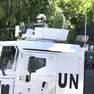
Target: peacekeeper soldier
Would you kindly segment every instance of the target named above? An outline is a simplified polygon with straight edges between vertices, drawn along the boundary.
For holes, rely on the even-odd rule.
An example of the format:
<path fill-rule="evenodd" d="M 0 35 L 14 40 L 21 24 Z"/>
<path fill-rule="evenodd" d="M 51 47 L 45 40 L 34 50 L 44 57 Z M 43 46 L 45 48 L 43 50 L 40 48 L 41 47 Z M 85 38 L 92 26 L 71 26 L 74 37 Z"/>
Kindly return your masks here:
<path fill-rule="evenodd" d="M 43 14 L 38 14 L 36 18 L 37 20 L 37 24 L 36 25 L 40 27 L 48 27 L 47 23 L 46 22 L 46 16 Z"/>

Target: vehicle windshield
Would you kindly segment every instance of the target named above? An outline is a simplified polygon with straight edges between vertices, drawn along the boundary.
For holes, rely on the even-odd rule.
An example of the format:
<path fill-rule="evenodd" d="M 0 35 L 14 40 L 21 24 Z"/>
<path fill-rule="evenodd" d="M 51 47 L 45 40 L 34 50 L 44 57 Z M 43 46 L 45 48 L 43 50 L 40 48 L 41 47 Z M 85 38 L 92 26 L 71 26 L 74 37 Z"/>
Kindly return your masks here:
<path fill-rule="evenodd" d="M 12 69 L 14 64 L 14 60 L 16 52 L 16 50 L 14 46 L 5 46 L 2 48 L 1 59 L 1 66 L 2 64 L 4 68 L 7 69 Z"/>

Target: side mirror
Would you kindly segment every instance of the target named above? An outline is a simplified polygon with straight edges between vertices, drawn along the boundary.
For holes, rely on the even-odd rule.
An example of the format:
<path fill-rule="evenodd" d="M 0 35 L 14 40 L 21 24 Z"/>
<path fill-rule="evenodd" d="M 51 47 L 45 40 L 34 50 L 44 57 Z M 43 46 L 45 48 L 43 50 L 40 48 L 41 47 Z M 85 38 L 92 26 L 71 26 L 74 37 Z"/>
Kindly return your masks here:
<path fill-rule="evenodd" d="M 0 68 L 2 72 L 3 76 L 6 76 L 4 69 L 5 66 L 2 64 L 1 56 L 0 58 Z"/>
<path fill-rule="evenodd" d="M 32 72 L 36 72 L 36 58 L 32 56 L 32 57 L 29 58 L 28 67 L 28 71 L 30 74 L 30 76 Z"/>

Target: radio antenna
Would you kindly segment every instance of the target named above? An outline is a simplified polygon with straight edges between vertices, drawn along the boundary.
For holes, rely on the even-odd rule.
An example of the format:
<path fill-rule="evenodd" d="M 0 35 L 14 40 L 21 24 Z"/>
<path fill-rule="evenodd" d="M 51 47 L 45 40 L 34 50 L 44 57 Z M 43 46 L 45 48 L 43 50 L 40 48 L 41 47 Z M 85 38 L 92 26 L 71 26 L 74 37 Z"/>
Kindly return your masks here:
<path fill-rule="evenodd" d="M 86 0 L 85 7 L 86 5 L 85 16 L 85 30 L 84 37 L 85 35 L 84 47 L 86 47 L 86 38 L 87 26 L 87 0 Z"/>

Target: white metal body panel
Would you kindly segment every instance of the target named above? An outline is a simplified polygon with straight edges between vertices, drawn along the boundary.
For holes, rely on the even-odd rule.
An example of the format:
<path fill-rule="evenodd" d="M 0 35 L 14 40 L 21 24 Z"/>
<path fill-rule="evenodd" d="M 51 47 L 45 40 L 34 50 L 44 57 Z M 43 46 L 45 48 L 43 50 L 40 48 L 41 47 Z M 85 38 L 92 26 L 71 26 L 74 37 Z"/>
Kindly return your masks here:
<path fill-rule="evenodd" d="M 30 93 L 37 94 L 35 93 L 40 94 L 42 94 L 40 93 L 45 94 L 51 93 L 49 94 L 56 94 L 54 93 L 56 90 L 56 63 L 52 61 L 55 60 L 56 60 L 56 55 L 53 53 L 48 53 L 46 52 L 42 53 L 44 52 L 29 51 L 28 52 L 27 50 L 23 52 L 22 58 L 20 62 L 24 62 L 23 63 L 19 63 L 19 65 L 17 69 L 17 71 L 19 75 L 17 75 L 16 83 L 15 88 L 15 93 L 13 94 L 19 94 L 17 93 L 22 92 L 24 94 L 32 94 Z M 23 76 L 23 79 L 25 79 L 25 75 L 28 74 L 27 67 L 28 62 L 27 62 L 29 57 L 32 56 L 30 55 L 42 58 L 46 58 L 46 62 L 47 62 L 45 67 L 42 68 L 37 70 L 36 73 L 32 73 L 31 76 L 31 81 L 26 83 L 24 80 L 22 81 L 19 80 L 19 77 L 22 76 Z M 42 87 L 43 82 L 46 82 L 46 85 L 43 89 Z M 30 91 L 29 93 L 28 89 L 29 87 Z M 53 69 L 52 67 L 53 65 Z"/>
<path fill-rule="evenodd" d="M 83 94 L 84 74 L 84 59 L 85 58 L 81 57 L 85 55 L 82 53 L 58 53 L 56 54 L 43 52 L 39 52 L 35 51 L 35 52 L 32 51 L 28 53 L 28 51 L 26 52 L 29 54 L 25 55 L 27 54 L 24 55 L 23 53 L 23 61 L 24 65 L 23 66 L 25 67 L 22 71 L 24 72 L 22 73 L 26 73 L 26 71 L 23 71 L 27 69 L 24 69 L 27 68 L 25 64 L 26 61 L 28 61 L 24 58 L 29 58 L 31 52 L 32 57 L 33 56 L 46 58 L 47 60 L 47 65 L 43 68 L 40 69 L 35 72 L 37 73 L 33 73 L 31 74 L 32 80 L 31 80 L 32 86 L 32 88 L 31 86 L 31 84 L 28 84 L 24 82 L 23 84 L 29 88 L 31 88 L 31 89 L 31 92 L 35 94 L 36 93 L 38 92 L 36 91 L 35 90 L 38 90 L 39 93 L 38 94 L 42 93 L 40 92 L 46 92 L 43 94 L 47 94 L 45 93 L 49 92 L 49 88 L 48 91 L 41 91 L 42 83 L 44 81 L 48 83 L 50 81 L 46 80 L 48 79 L 50 80 L 53 79 L 53 83 L 51 83 L 53 87 L 55 92 L 52 94 L 76 94 L 74 93 L 79 94 Z M 78 88 L 76 90 L 75 88 L 73 83 L 72 82 L 72 87 L 71 89 L 69 88 L 70 74 L 73 74 L 75 80 L 76 78 L 76 74 L 80 75 L 79 76 Z M 62 73 L 62 84 L 64 80 L 63 74 L 64 76 L 64 73 L 67 73 L 68 74 L 67 83 L 66 87 L 62 88 L 57 84 L 59 84 L 58 81 L 59 79 L 58 74 L 61 73 Z M 21 68 L 22 65 L 19 65 L 19 70 L 21 73 L 20 68 L 22 69 L 23 67 Z M 34 91 L 32 91 L 32 89 L 33 88 Z M 29 94 L 28 92 L 27 94 Z M 76 67 L 73 67 L 74 66 Z M 18 82 L 19 84 L 19 81 Z M 35 87 L 37 88 L 34 88 Z"/>
<path fill-rule="evenodd" d="M 19 57 L 18 59 L 16 71 L 6 71 L 7 76 L 5 77 L 11 76 L 15 79 L 14 88 L 14 94 L 17 94 L 23 92 L 23 94 L 59 94 L 83 94 L 84 75 L 84 51 L 77 45 L 66 44 L 52 43 L 47 42 L 31 41 L 13 41 L 9 42 L 1 42 L 0 44 L 1 48 L 3 45 L 11 45 L 18 46 L 19 50 Z M 28 75 L 29 74 L 27 70 L 28 62 L 30 56 L 32 56 L 46 58 L 46 66 L 42 68 L 37 70 L 36 72 L 31 74 L 31 81 L 29 82 L 25 82 L 26 75 Z M 79 76 L 78 87 L 79 88 L 75 89 L 73 81 L 72 82 L 72 86 L 71 90 L 69 87 L 70 81 L 70 74 L 72 74 L 74 78 L 75 82 L 76 80 L 76 76 L 74 75 L 78 74 Z M 62 79 L 61 83 L 63 84 L 64 76 L 65 72 L 67 75 L 67 83 L 65 87 L 64 88 L 60 87 L 58 82 L 59 78 L 59 73 L 63 74 L 62 75 Z M 47 83 L 45 87 L 43 89 L 42 87 L 42 83 L 45 82 Z M 4 77 L 0 72 L 0 78 Z M 22 81 L 18 78 L 21 77 L 23 78 Z M 24 49 L 22 48 L 26 48 L 26 50 Z"/>
<path fill-rule="evenodd" d="M 7 41 L 5 42 L 0 42 L 0 46 L 4 45 L 8 45 L 12 46 L 10 45 L 18 46 L 18 47 L 21 51 L 23 48 L 34 49 L 48 50 L 53 51 L 67 52 L 79 52 L 77 53 L 82 52 L 83 52 L 83 51 L 79 45 L 66 44 L 56 43 L 47 42 L 35 41 Z"/>
<path fill-rule="evenodd" d="M 17 80 L 15 87 L 14 94 L 19 94 L 17 93 L 22 92 L 22 94 L 32 94 L 30 93 L 37 94 L 55 94 L 56 88 L 55 89 L 56 85 L 56 77 L 43 76 L 34 74 L 32 74 L 32 80 L 31 81 L 27 83 L 23 81 L 19 81 Z M 45 80 L 46 84 L 44 88 L 42 88 L 42 85 Z"/>
<path fill-rule="evenodd" d="M 49 40 L 62 41 L 68 40 L 67 39 L 69 31 L 69 30 L 62 29 L 48 28 L 35 28 L 35 30 L 31 29 L 27 29 L 26 35 L 25 33 L 22 37 L 26 37 L 30 39 L 36 39 Z"/>
<path fill-rule="evenodd" d="M 84 79 L 84 62 L 83 64 L 84 59 L 84 57 L 83 59 L 84 54 L 80 54 L 74 53 L 70 54 L 72 53 L 63 53 L 60 55 L 58 55 L 57 71 L 57 72 L 62 74 L 62 78 L 61 82 L 63 85 L 64 81 L 64 74 L 67 74 L 67 83 L 65 87 L 64 88 L 59 86 L 58 83 L 59 85 L 58 81 L 57 81 L 57 83 L 56 94 L 83 94 Z M 77 78 L 79 79 L 78 82 L 78 88 L 76 89 L 72 81 L 72 86 L 70 89 L 70 75 L 71 73 L 74 77 L 74 78 L 76 82 L 76 75 L 78 74 L 79 77 Z M 58 77 L 58 73 L 57 75 L 57 80 L 58 80 L 59 80 Z"/>

